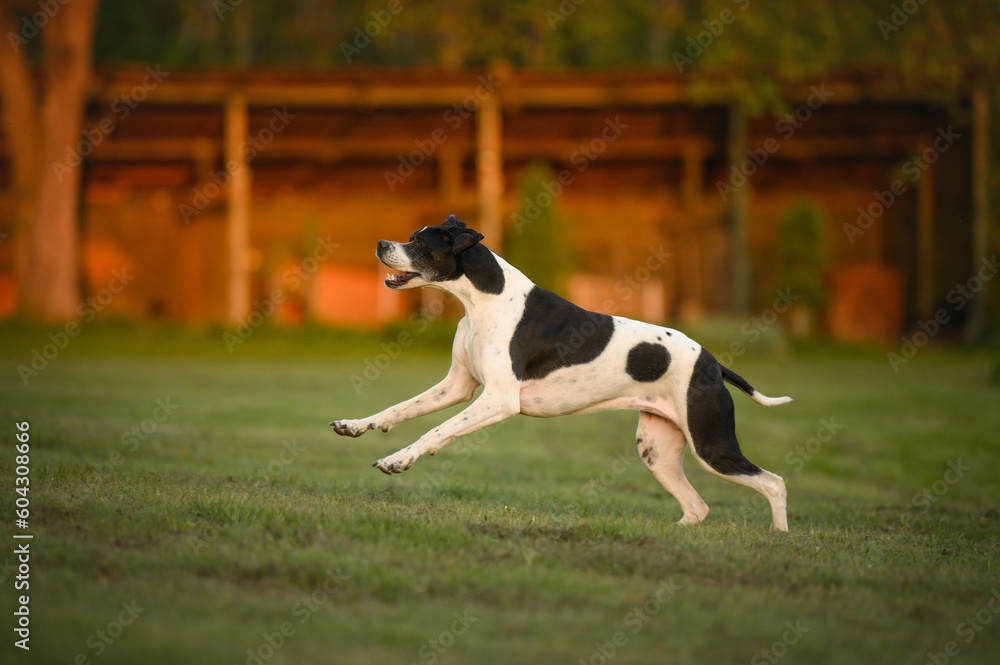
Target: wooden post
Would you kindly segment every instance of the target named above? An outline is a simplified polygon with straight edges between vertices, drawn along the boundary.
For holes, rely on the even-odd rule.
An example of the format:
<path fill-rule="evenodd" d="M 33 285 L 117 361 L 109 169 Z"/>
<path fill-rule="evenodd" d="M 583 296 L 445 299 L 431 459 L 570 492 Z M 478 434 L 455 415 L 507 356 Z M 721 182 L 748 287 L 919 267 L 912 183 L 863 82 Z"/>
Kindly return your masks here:
<path fill-rule="evenodd" d="M 935 272 L 934 203 L 934 189 L 933 170 L 929 169 L 922 173 L 917 183 L 917 299 L 918 315 L 922 317 L 932 316 L 935 302 Z M 930 141 L 925 141 L 923 145 L 931 145 Z"/>
<path fill-rule="evenodd" d="M 461 150 L 452 144 L 446 143 L 439 148 L 439 160 L 438 164 L 439 176 L 439 193 L 446 208 L 446 213 L 450 214 L 457 211 L 453 209 L 460 197 L 462 186 L 462 155 Z"/>
<path fill-rule="evenodd" d="M 747 219 L 748 193 L 749 182 L 733 190 L 730 198 L 728 210 L 731 226 L 733 253 L 733 311 L 736 316 L 743 317 L 749 313 L 751 301 L 751 275 L 748 245 Z M 743 108 L 737 101 L 729 106 L 729 123 L 727 142 L 727 155 L 729 164 L 739 168 L 747 154 L 747 135 L 746 118 Z"/>
<path fill-rule="evenodd" d="M 250 179 L 249 167 L 239 147 L 248 137 L 248 113 L 246 97 L 242 92 L 233 92 L 226 98 L 225 113 L 225 133 L 224 150 L 225 166 L 229 173 L 230 179 L 227 190 L 226 226 L 229 271 L 227 316 L 230 323 L 238 323 L 246 319 L 249 312 L 250 296 L 250 285 L 247 261 L 249 246 L 249 213 Z"/>
<path fill-rule="evenodd" d="M 990 216 L 989 207 L 990 130 L 990 106 L 991 92 L 987 83 L 982 82 L 973 90 L 972 165 L 972 193 L 973 213 L 970 274 L 977 270 L 983 257 L 987 255 L 989 238 L 988 233 Z M 981 293 L 970 302 L 970 311 L 964 334 L 966 341 L 978 340 L 982 334 L 985 319 L 986 303 L 985 293 Z"/>
<path fill-rule="evenodd" d="M 692 141 L 683 148 L 683 165 L 682 204 L 689 214 L 694 212 L 695 207 L 701 201 L 704 173 L 704 153 L 701 145 Z"/>
<path fill-rule="evenodd" d="M 499 99 L 494 95 L 489 95 L 483 99 L 478 112 L 477 143 L 478 194 L 479 216 L 479 231 L 485 235 L 488 246 L 498 253 L 502 251 L 502 219 L 503 202 L 502 111 Z"/>

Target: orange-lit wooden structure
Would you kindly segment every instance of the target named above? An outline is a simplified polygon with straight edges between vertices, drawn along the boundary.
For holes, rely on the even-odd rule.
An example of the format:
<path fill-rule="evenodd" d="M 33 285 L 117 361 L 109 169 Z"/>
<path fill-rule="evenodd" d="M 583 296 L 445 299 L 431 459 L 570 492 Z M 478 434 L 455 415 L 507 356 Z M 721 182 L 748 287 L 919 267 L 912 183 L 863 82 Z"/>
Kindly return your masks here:
<path fill-rule="evenodd" d="M 834 332 L 846 337 L 886 337 L 939 302 L 951 286 L 969 276 L 980 232 L 974 183 L 976 118 L 988 121 L 972 95 L 948 110 L 934 105 L 918 90 L 899 89 L 886 79 L 846 75 L 785 90 L 791 118 L 746 116 L 720 93 L 672 72 L 469 72 L 352 70 L 326 74 L 282 72 L 166 72 L 161 84 L 143 87 L 144 69 L 103 71 L 95 76 L 84 162 L 82 261 L 88 291 L 100 290 L 113 269 L 128 268 L 137 278 L 109 307 L 117 314 L 193 322 L 240 321 L 277 290 L 283 294 L 275 315 L 290 321 L 306 315 L 334 323 L 366 326 L 410 315 L 420 296 L 386 292 L 373 251 L 377 238 L 404 239 L 413 229 L 455 213 L 484 232 L 493 248 L 523 205 L 517 181 L 525 166 L 541 161 L 568 177 L 554 203 L 572 231 L 566 240 L 579 260 L 570 295 L 595 308 L 613 300 L 620 313 L 657 318 L 685 318 L 707 313 L 754 312 L 769 305 L 781 283 L 776 270 L 777 220 L 796 197 L 807 193 L 827 210 Z M 898 179 L 906 187 L 860 235 L 845 231 Z M 942 130 L 958 136 L 912 179 L 905 170 L 906 161 L 927 153 Z M 735 159 L 755 161 L 746 185 L 722 196 Z M 12 281 L 11 243 L 0 243 L 0 282 Z M 864 300 L 865 279 L 875 279 L 879 298 Z M 864 324 L 866 307 L 884 312 L 877 324 Z M 0 183 L 7 178 L 5 151 L 0 146 Z M 664 262 L 648 263 L 658 249 L 672 255 Z M 320 243 L 335 249 L 316 260 Z M 113 131 L 98 131 L 109 118 Z"/>

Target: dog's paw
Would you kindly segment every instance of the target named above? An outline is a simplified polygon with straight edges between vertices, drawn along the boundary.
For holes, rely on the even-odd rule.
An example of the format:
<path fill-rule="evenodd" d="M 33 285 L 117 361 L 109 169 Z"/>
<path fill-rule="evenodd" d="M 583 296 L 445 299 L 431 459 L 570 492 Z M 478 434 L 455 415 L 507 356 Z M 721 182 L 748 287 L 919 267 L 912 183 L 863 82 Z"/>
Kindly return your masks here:
<path fill-rule="evenodd" d="M 376 429 L 376 425 L 373 421 L 367 420 L 340 420 L 329 423 L 336 434 L 343 436 L 358 437 L 370 430 Z"/>
<path fill-rule="evenodd" d="M 389 475 L 403 472 L 410 468 L 418 456 L 411 448 L 406 448 L 385 458 L 379 460 L 373 464 L 373 467 L 378 469 L 384 473 Z"/>

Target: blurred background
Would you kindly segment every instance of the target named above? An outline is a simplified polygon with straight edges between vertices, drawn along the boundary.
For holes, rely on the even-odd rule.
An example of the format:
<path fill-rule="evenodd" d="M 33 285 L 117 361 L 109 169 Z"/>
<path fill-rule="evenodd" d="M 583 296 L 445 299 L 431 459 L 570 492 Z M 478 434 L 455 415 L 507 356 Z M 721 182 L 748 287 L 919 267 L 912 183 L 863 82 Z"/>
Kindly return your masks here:
<path fill-rule="evenodd" d="M 0 431 L 28 436 L 31 450 L 0 454 L 0 498 L 24 513 L 0 521 L 0 535 L 31 536 L 30 585 L 12 544 L 0 560 L 4 630 L 31 620 L 32 651 L 0 646 L 1 663 L 295 663 L 677 663 L 845 663 L 997 663 L 1000 541 L 1000 279 L 1000 149 L 1000 0 L 466 0 L 0 0 Z M 374 253 L 377 239 L 399 240 L 452 214 L 485 234 L 485 243 L 539 283 L 590 309 L 677 326 L 767 394 L 796 398 L 779 410 L 761 409 L 736 396 L 738 436 L 750 459 L 788 481 L 790 533 L 772 533 L 770 507 L 758 493 L 707 477 L 688 454 L 687 473 L 713 511 L 704 525 L 677 529 L 681 511 L 635 456 L 635 413 L 613 412 L 544 420 L 517 418 L 474 432 L 390 480 L 371 463 L 408 445 L 461 406 L 351 441 L 328 430 L 330 420 L 363 417 L 419 393 L 445 374 L 460 305 L 434 290 L 390 291 Z"/>
<path fill-rule="evenodd" d="M 446 306 L 434 293 L 390 293 L 373 254 L 377 238 L 398 239 L 452 213 L 487 235 L 486 243 L 539 282 L 592 309 L 661 321 L 695 322 L 706 316 L 748 317 L 775 310 L 793 334 L 899 345 L 900 335 L 937 319 L 941 338 L 976 340 L 995 334 L 997 223 L 996 85 L 1000 1 L 945 3 L 815 0 L 805 3 L 739 0 L 359 1 L 279 0 L 4 0 L 0 18 L 0 111 L 0 315 L 56 321 L 102 317 L 236 326 L 259 320 L 372 328 Z"/>

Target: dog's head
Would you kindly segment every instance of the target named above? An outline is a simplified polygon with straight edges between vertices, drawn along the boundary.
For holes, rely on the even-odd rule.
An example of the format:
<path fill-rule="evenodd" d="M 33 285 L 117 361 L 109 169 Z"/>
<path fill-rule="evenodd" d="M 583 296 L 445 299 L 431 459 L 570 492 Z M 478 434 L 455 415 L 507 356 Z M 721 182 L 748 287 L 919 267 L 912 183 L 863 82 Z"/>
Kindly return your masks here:
<path fill-rule="evenodd" d="M 414 232 L 407 243 L 378 240 L 376 255 L 382 263 L 399 273 L 387 275 L 385 285 L 395 290 L 434 285 L 456 280 L 467 274 L 471 263 L 479 263 L 486 259 L 482 256 L 477 256 L 471 262 L 466 255 L 469 249 L 477 246 L 484 236 L 451 215 L 442 225 L 428 226 Z M 485 251 L 495 265 L 495 260 L 486 248 L 477 248 Z"/>

